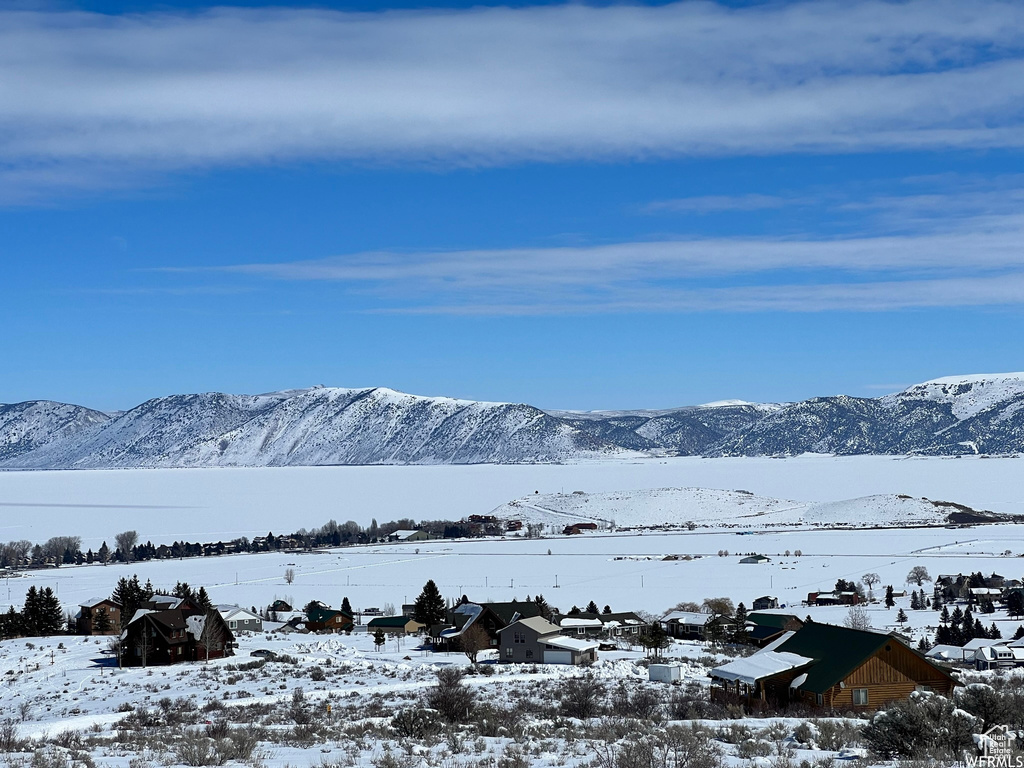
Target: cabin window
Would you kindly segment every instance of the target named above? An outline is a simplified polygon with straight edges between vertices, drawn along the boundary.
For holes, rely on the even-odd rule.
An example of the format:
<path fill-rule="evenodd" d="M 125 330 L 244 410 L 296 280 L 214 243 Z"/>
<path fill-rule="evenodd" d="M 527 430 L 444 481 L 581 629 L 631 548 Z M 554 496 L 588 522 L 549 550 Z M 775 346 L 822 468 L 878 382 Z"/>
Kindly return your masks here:
<path fill-rule="evenodd" d="M 824 705 L 824 698 L 823 694 L 818 693 L 820 694 L 816 694 L 816 703 L 819 707 Z"/>
<path fill-rule="evenodd" d="M 853 702 L 854 706 L 866 706 L 868 703 L 868 688 L 858 688 L 853 690 Z"/>

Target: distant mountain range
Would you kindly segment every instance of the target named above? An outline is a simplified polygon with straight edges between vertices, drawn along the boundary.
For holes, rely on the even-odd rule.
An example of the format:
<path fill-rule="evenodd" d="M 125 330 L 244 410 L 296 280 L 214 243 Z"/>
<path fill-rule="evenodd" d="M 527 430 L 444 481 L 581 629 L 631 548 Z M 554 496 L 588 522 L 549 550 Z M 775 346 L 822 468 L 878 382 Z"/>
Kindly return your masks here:
<path fill-rule="evenodd" d="M 496 463 L 552 463 L 630 455 L 780 456 L 804 453 L 958 455 L 1024 452 L 1024 373 L 939 378 L 880 398 L 824 397 L 788 404 L 758 404 L 729 401 L 657 411 L 549 412 L 524 404 L 492 403 L 410 395 L 383 388 L 351 389 L 317 387 L 251 396 L 215 393 L 161 396 L 122 413 L 108 414 L 79 406 L 45 401 L 0 405 L 0 468 L 88 468 Z"/>

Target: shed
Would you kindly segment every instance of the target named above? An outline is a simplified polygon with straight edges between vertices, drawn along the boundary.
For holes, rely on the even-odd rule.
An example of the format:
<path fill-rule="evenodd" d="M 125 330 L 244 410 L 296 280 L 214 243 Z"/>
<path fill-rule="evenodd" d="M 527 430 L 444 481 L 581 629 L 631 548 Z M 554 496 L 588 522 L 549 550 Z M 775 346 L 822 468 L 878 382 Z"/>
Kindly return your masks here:
<path fill-rule="evenodd" d="M 669 683 L 681 681 L 682 675 L 682 665 L 678 664 L 651 664 L 648 669 L 649 673 L 649 680 L 653 681 Z"/>

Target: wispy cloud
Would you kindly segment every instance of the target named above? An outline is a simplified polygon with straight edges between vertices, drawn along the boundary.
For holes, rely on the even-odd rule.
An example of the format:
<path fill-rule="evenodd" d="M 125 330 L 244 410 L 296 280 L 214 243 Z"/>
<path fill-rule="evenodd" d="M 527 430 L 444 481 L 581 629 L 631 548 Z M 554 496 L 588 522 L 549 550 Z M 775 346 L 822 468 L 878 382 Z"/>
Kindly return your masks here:
<path fill-rule="evenodd" d="M 98 168 L 131 169 L 133 174 L 170 169 L 317 159 L 388 163 L 495 164 L 531 160 L 955 147 L 1018 147 L 1024 144 L 1024 6 L 1011 2 L 936 0 L 901 3 L 824 1 L 733 9 L 697 1 L 656 7 L 571 5 L 361 14 L 314 10 L 219 9 L 183 14 L 111 15 L 17 11 L 0 13 L 0 154 L 13 170 L 56 166 L 67 177 L 102 175 Z M 52 185 L 65 183 L 55 170 Z"/>
<path fill-rule="evenodd" d="M 960 227 L 902 235 L 829 238 L 710 238 L 617 243 L 586 247 L 536 248 L 407 253 L 377 252 L 301 261 L 224 266 L 217 271 L 272 280 L 331 282 L 349 290 L 374 296 L 377 311 L 473 314 L 525 314 L 657 311 L 881 311 L 928 307 L 1019 305 L 1024 302 L 1024 214 L 960 220 Z"/>
<path fill-rule="evenodd" d="M 756 194 L 700 196 L 655 201 L 641 207 L 643 213 L 660 213 L 665 212 L 703 214 L 737 211 L 741 212 L 781 208 L 788 205 L 806 204 L 807 200 L 771 195 Z"/>

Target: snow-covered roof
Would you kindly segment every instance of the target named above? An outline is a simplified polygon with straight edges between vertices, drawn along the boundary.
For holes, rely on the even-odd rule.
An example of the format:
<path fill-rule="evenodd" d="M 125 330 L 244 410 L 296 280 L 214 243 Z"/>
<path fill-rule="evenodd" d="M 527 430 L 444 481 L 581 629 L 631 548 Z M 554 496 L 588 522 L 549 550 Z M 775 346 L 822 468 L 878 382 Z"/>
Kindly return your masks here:
<path fill-rule="evenodd" d="M 106 601 L 110 600 L 110 598 L 104 597 L 95 597 L 90 599 L 79 604 L 81 607 L 90 608 L 94 607 Z"/>
<path fill-rule="evenodd" d="M 403 540 L 417 533 L 417 530 L 397 530 L 388 535 L 398 539 Z"/>
<path fill-rule="evenodd" d="M 973 638 L 962 646 L 964 650 L 974 650 L 994 645 L 998 645 L 1005 644 L 1006 641 L 1001 639 L 979 638 Z"/>
<path fill-rule="evenodd" d="M 963 660 L 965 656 L 963 647 L 945 644 L 937 644 L 930 649 L 925 654 L 927 658 L 949 660 Z"/>
<path fill-rule="evenodd" d="M 500 633 L 518 625 L 526 626 L 541 635 L 555 634 L 559 633 L 559 627 L 540 616 L 519 619 L 498 631 Z"/>
<path fill-rule="evenodd" d="M 682 624 L 697 625 L 702 626 L 712 619 L 713 615 L 708 613 L 681 611 L 672 611 L 664 616 L 661 620 L 663 622 L 675 621 Z"/>
<path fill-rule="evenodd" d="M 970 593 L 976 596 L 982 596 L 991 595 L 998 596 L 1002 594 L 1002 590 L 997 588 L 977 587 L 970 588 Z"/>
<path fill-rule="evenodd" d="M 233 619 L 238 616 L 243 615 L 251 618 L 260 619 L 259 615 L 239 606 L 226 605 L 217 606 L 217 610 L 225 620 Z"/>
<path fill-rule="evenodd" d="M 545 644 L 554 646 L 560 648 L 581 652 L 597 649 L 600 646 L 598 642 L 558 635 L 554 637 L 545 637 L 541 639 Z"/>
<path fill-rule="evenodd" d="M 811 663 L 812 659 L 792 653 L 771 651 L 762 651 L 749 657 L 738 659 L 716 668 L 709 673 L 712 677 L 729 681 L 739 681 L 752 686 L 757 680 L 772 676 Z"/>
<path fill-rule="evenodd" d="M 560 626 L 564 628 L 577 628 L 581 627 L 588 628 L 601 628 L 603 625 L 599 619 L 577 618 L 573 617 L 565 617 L 560 622 Z"/>
<path fill-rule="evenodd" d="M 1012 647 L 1008 645 L 982 647 L 976 650 L 974 656 L 976 660 L 992 661 L 1001 660 L 1024 661 L 1024 647 Z"/>

